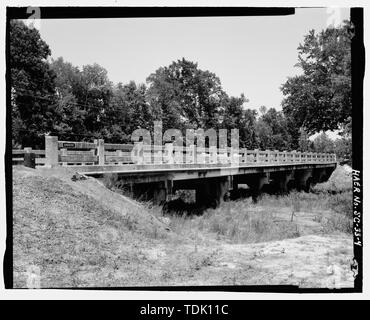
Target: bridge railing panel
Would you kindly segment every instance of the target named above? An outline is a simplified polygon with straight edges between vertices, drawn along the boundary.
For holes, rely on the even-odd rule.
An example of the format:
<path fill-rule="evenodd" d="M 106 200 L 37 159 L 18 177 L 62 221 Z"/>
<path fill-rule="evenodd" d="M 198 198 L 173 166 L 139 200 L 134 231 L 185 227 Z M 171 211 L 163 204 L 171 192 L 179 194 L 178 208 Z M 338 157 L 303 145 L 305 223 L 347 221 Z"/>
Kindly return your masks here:
<path fill-rule="evenodd" d="M 133 163 L 132 160 L 131 156 L 131 152 L 127 152 L 120 150 L 110 151 L 106 151 L 105 149 L 105 164 L 115 164 L 120 165 Z"/>
<path fill-rule="evenodd" d="M 98 143 L 97 141 L 91 142 L 69 141 L 59 141 L 55 140 L 57 141 L 57 146 L 54 151 L 57 155 L 56 159 L 59 165 L 65 166 L 72 165 L 93 165 L 98 163 L 98 157 L 97 153 Z"/>
<path fill-rule="evenodd" d="M 95 150 L 89 151 L 80 151 L 64 149 L 60 149 L 62 150 L 59 150 L 58 158 L 58 162 L 62 164 L 63 166 L 76 164 L 74 165 L 92 165 L 97 163 L 98 162 L 98 158 L 95 154 Z"/>
<path fill-rule="evenodd" d="M 45 136 L 45 150 L 33 150 L 28 147 L 23 150 L 13 150 L 12 158 L 14 163 L 22 163 L 24 153 L 32 151 L 36 156 L 36 165 L 43 165 L 51 166 L 60 165 L 108 165 L 143 164 L 208 164 L 233 165 L 238 162 L 241 165 L 268 164 L 313 163 L 323 163 L 336 162 L 336 155 L 327 153 L 318 153 L 294 151 L 264 150 L 249 150 L 245 148 L 235 149 L 231 147 L 217 148 L 214 146 L 200 148 L 195 145 L 179 146 L 172 143 L 167 143 L 161 146 L 155 145 L 143 145 L 143 142 L 136 142 L 133 144 L 122 144 L 104 143 L 104 139 L 97 139 L 92 142 L 68 141 L 58 141 L 58 138 L 54 136 Z"/>
<path fill-rule="evenodd" d="M 37 166 L 41 166 L 45 165 L 45 160 L 46 162 L 45 155 L 45 150 L 31 149 L 33 148 L 27 147 L 23 149 L 16 149 L 12 150 L 12 164 L 16 164 L 15 165 L 24 163 L 24 154 L 27 153 L 34 153 L 35 155 L 35 163 Z"/>

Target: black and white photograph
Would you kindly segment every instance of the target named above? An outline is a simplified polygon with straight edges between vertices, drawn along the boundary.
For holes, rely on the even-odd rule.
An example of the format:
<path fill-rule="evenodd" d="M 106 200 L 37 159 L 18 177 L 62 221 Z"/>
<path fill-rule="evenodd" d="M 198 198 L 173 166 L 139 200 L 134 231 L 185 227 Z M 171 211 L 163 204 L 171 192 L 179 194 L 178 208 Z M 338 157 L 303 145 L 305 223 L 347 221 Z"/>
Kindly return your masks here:
<path fill-rule="evenodd" d="M 363 7 L 340 7 L 59 7 L 27 6 L 6 8 L 6 129 L 5 169 L 6 187 L 6 251 L 4 257 L 4 281 L 6 289 L 105 289 L 305 293 L 309 292 L 344 293 L 362 292 L 363 248 L 363 181 L 362 164 L 364 47 L 363 42 Z"/>

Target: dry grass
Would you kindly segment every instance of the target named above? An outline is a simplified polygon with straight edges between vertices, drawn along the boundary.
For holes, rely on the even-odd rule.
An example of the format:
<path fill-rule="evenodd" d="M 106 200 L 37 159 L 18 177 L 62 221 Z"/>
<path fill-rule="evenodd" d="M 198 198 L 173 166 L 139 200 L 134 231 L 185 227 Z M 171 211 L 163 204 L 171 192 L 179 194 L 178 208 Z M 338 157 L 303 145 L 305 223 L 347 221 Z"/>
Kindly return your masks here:
<path fill-rule="evenodd" d="M 203 216 L 189 217 L 163 217 L 159 208 L 145 203 L 140 204 L 108 190 L 93 179 L 71 182 L 69 174 L 51 176 L 51 172 L 28 169 L 19 167 L 13 171 L 14 261 L 14 286 L 20 288 L 26 288 L 30 270 L 39 270 L 41 278 L 41 287 L 84 287 L 89 286 L 116 287 L 165 285 L 301 284 L 307 286 L 325 286 L 327 275 L 319 270 L 326 270 L 328 263 L 325 257 L 329 254 L 334 264 L 340 264 L 343 270 L 347 270 L 347 257 L 351 255 L 351 240 L 342 234 L 328 235 L 342 229 L 346 222 L 332 217 L 344 218 L 337 198 L 344 196 L 345 192 L 334 194 L 327 192 L 318 192 L 314 194 L 296 193 L 281 197 L 265 196 L 255 205 L 250 199 L 224 203 L 217 210 L 207 210 Z M 344 284 L 350 283 L 351 275 L 343 274 Z M 347 197 L 343 202 L 343 207 L 347 202 Z M 292 219 L 292 211 L 297 213 Z"/>
<path fill-rule="evenodd" d="M 297 226 L 294 222 L 275 219 L 272 211 L 261 211 L 246 201 L 225 202 L 218 208 L 214 210 L 210 209 L 201 216 L 191 218 L 184 216 L 180 217 L 176 216 L 171 217 L 171 221 L 170 225 L 172 230 L 181 235 L 191 235 L 196 233 L 208 236 L 214 239 L 234 243 L 253 243 L 270 241 L 298 237 L 299 233 Z"/>
<path fill-rule="evenodd" d="M 316 185 L 313 189 L 314 192 L 320 193 L 320 192 L 324 193 L 339 194 L 337 193 L 352 192 L 352 178 L 351 171 L 347 169 L 349 166 L 338 166 L 331 176 L 329 180 L 326 182 Z"/>
<path fill-rule="evenodd" d="M 200 233 L 210 234 L 216 238 L 235 243 L 254 243 L 300 237 L 300 230 L 295 218 L 299 212 L 314 213 L 314 221 L 320 223 L 322 232 L 326 233 L 343 232 L 352 233 L 352 206 L 351 175 L 340 166 L 333 173 L 328 182 L 316 185 L 311 193 L 293 191 L 286 195 L 273 195 L 263 194 L 257 204 L 253 204 L 250 199 L 246 199 L 224 203 L 215 210 L 209 209 L 202 216 L 190 218 L 185 216 L 171 216 L 171 229 L 180 234 L 193 234 L 195 229 Z M 288 213 L 286 218 L 277 217 L 278 213 L 283 211 Z"/>
<path fill-rule="evenodd" d="M 143 215 L 143 208 L 138 207 L 121 201 L 122 211 L 118 211 L 113 205 L 114 198 L 110 199 L 113 207 L 108 206 L 85 194 L 78 191 L 78 182 L 69 183 L 55 177 L 44 177 L 26 169 L 22 171 L 15 171 L 13 178 L 13 217 L 14 261 L 15 287 L 25 287 L 27 283 L 27 271 L 30 267 L 39 269 L 42 276 L 41 283 L 42 287 L 113 286 L 120 284 L 135 284 L 143 282 L 136 278 L 136 273 L 150 268 L 150 262 L 144 259 L 140 248 L 151 247 L 156 242 L 169 236 L 163 224 L 149 214 Z M 97 193 L 103 192 L 97 183 L 95 186 Z M 143 279 L 144 283 L 153 276 L 149 275 Z"/>

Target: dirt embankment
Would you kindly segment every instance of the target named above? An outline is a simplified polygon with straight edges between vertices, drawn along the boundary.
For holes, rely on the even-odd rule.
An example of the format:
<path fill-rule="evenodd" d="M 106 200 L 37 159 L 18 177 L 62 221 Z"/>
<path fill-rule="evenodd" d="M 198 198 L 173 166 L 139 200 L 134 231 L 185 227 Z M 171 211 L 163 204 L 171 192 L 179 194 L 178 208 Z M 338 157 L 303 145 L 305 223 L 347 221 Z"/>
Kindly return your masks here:
<path fill-rule="evenodd" d="M 252 285 L 292 284 L 304 287 L 353 287 L 353 278 L 350 269 L 352 254 L 352 241 L 349 236 L 340 233 L 331 235 L 313 234 L 317 227 L 313 218 L 301 213 L 301 224 L 306 226 L 302 237 L 252 244 L 233 243 L 199 232 L 179 233 L 169 229 L 168 221 L 153 214 L 140 204 L 108 190 L 93 178 L 74 182 L 70 179 L 74 173 L 62 168 L 53 170 L 39 169 L 33 170 L 18 166 L 13 168 L 14 286 L 23 288 L 31 286 L 52 287 L 164 286 L 179 285 Z M 290 219 L 290 211 L 281 211 L 279 219 Z"/>

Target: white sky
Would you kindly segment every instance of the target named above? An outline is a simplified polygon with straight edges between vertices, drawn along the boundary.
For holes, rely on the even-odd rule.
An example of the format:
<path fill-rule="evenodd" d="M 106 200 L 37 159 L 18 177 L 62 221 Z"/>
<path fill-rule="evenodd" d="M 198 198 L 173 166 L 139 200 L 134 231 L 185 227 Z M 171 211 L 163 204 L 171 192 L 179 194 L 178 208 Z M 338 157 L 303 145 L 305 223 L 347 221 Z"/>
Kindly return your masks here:
<path fill-rule="evenodd" d="M 299 73 L 299 69 L 293 66 L 297 61 L 297 47 L 311 28 L 320 31 L 325 28 L 332 15 L 324 8 L 317 9 L 296 9 L 296 14 L 291 16 L 239 17 L 163 18 L 105 19 L 56 19 L 41 20 L 40 31 L 42 37 L 50 46 L 53 58 L 62 57 L 73 64 L 79 66 L 87 64 L 97 63 L 107 69 L 110 81 L 126 83 L 130 81 L 145 82 L 147 76 L 161 66 L 169 65 L 173 61 L 183 57 L 197 63 L 199 67 L 215 73 L 221 80 L 222 86 L 229 95 L 239 95 L 243 92 L 250 101 L 245 107 L 258 108 L 262 105 L 281 109 L 280 103 L 283 97 L 279 89 L 289 76 Z M 340 20 L 349 19 L 349 9 L 340 9 Z"/>

